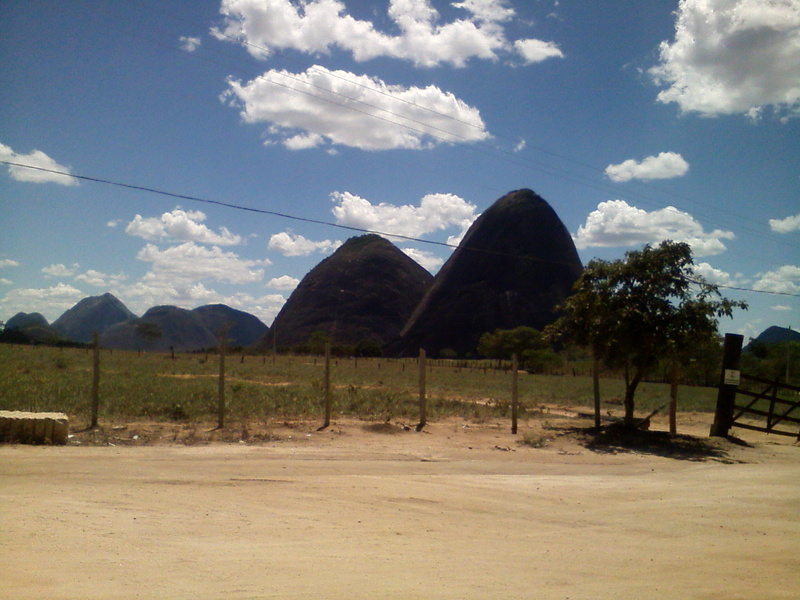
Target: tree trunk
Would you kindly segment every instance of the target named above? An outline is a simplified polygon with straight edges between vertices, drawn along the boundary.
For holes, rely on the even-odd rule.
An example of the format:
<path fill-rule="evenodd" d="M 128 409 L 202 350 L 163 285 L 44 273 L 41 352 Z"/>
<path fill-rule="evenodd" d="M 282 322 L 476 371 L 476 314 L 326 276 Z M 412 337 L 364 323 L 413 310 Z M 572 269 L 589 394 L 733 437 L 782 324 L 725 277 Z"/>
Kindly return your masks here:
<path fill-rule="evenodd" d="M 637 369 L 632 379 L 626 379 L 626 386 L 624 403 L 625 413 L 624 422 L 625 426 L 630 427 L 634 426 L 635 422 L 634 415 L 634 398 L 635 392 L 643 376 L 643 372 Z"/>

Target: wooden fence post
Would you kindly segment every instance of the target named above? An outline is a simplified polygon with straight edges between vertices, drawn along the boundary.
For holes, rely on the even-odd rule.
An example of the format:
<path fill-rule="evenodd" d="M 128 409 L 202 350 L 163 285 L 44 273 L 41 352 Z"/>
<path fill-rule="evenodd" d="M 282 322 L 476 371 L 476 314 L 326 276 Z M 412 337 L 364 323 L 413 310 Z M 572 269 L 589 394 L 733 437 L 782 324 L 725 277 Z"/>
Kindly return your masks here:
<path fill-rule="evenodd" d="M 218 390 L 218 429 L 224 428 L 225 424 L 225 357 L 226 351 L 227 329 L 224 329 L 219 336 L 219 367 Z"/>
<path fill-rule="evenodd" d="M 519 368 L 518 357 L 516 353 L 513 353 L 512 358 L 512 367 L 513 371 L 512 376 L 511 412 L 512 425 L 511 428 L 511 433 L 515 435 L 517 434 L 518 407 L 518 372 Z"/>
<path fill-rule="evenodd" d="M 741 352 L 743 341 L 743 336 L 739 334 L 726 334 L 723 350 L 723 361 L 719 384 L 717 402 L 714 421 L 710 431 L 710 436 L 727 436 L 732 425 L 736 393 L 738 385 Z"/>
<path fill-rule="evenodd" d="M 326 341 L 325 348 L 324 383 L 324 423 L 318 430 L 323 430 L 330 426 L 331 416 L 331 396 L 330 373 L 330 343 Z"/>
<path fill-rule="evenodd" d="M 91 423 L 90 427 L 94 429 L 98 427 L 99 399 L 100 364 L 100 357 L 99 336 L 97 332 L 94 332 L 92 337 L 93 355 L 93 374 L 91 396 Z"/>
<path fill-rule="evenodd" d="M 679 379 L 679 365 L 676 359 L 672 364 L 670 378 L 670 397 L 669 420 L 669 426 L 670 434 L 677 434 L 677 407 Z"/>
<path fill-rule="evenodd" d="M 419 352 L 419 422 L 416 427 L 416 431 L 418 432 L 422 430 L 426 424 L 427 417 L 426 414 L 426 351 L 421 348 Z"/>
<path fill-rule="evenodd" d="M 594 414 L 594 420 L 595 428 L 599 430 L 601 426 L 601 412 L 600 389 L 599 370 L 600 372 L 600 362 L 596 354 L 594 356 L 592 372 L 593 382 Z"/>

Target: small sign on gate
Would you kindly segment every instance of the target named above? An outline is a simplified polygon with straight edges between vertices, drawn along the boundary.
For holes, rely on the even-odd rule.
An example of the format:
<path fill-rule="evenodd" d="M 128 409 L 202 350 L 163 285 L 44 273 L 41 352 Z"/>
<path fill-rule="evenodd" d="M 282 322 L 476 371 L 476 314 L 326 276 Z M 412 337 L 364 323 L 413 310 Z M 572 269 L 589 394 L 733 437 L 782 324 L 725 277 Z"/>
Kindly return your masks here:
<path fill-rule="evenodd" d="M 741 374 L 740 370 L 725 369 L 724 372 L 724 376 L 723 381 L 724 385 L 740 386 Z"/>

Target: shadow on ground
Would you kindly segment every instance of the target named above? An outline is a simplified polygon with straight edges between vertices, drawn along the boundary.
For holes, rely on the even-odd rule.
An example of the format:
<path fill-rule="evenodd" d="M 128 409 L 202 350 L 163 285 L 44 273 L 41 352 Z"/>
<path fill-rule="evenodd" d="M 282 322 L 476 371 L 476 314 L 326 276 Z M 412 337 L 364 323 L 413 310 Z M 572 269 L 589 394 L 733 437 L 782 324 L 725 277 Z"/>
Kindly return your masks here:
<path fill-rule="evenodd" d="M 592 451 L 600 453 L 615 453 L 626 452 L 656 455 L 681 460 L 692 460 L 696 461 L 713 460 L 728 463 L 737 463 L 742 461 L 729 458 L 733 445 L 752 447 L 744 441 L 734 438 L 704 438 L 681 434 L 671 434 L 667 432 L 644 430 L 633 427 L 627 427 L 620 422 L 599 428 L 574 428 L 571 432 L 577 435 L 583 446 Z"/>

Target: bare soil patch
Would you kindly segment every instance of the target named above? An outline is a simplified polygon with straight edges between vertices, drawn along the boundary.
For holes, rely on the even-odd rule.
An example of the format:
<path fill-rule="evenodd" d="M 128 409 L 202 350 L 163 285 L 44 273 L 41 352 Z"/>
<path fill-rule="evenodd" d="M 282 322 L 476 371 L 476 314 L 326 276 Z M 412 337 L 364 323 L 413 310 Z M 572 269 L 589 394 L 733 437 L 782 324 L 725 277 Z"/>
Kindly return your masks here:
<path fill-rule="evenodd" d="M 665 422 L 655 419 L 649 436 L 632 444 L 612 432 L 595 447 L 587 444 L 585 419 L 554 414 L 520 424 L 520 434 L 512 436 L 507 422 L 454 419 L 429 424 L 418 434 L 408 423 L 341 420 L 320 433 L 317 422 L 246 423 L 215 432 L 211 424 L 167 423 L 106 424 L 102 431 L 76 433 L 67 447 L 0 446 L 0 580 L 0 598 L 102 599 L 153 598 L 296 599 L 643 599 L 794 599 L 800 592 L 800 449 L 789 439 L 747 432 L 741 436 L 746 445 L 706 438 L 711 415 L 679 414 L 678 455 L 671 457 L 663 450 Z M 526 435 L 543 439 L 540 448 L 522 442 Z"/>

